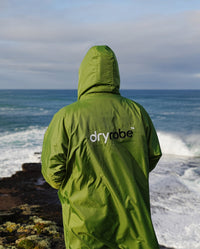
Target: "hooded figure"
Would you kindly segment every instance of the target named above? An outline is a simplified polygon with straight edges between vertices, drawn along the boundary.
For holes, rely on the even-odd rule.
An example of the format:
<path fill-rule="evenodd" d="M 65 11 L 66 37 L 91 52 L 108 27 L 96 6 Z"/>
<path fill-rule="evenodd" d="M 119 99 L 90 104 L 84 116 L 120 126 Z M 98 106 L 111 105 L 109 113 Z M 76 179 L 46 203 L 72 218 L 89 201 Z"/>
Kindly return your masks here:
<path fill-rule="evenodd" d="M 119 92 L 120 80 L 117 60 L 112 50 L 106 46 L 94 46 L 88 52 L 82 62 L 79 72 L 78 100 L 74 103 L 63 108 L 55 114 L 45 134 L 42 155 L 42 173 L 47 182 L 54 188 L 58 189 L 59 198 L 62 205 L 66 249 L 104 249 L 108 248 L 117 249 L 159 249 L 152 223 L 150 211 L 149 186 L 148 180 L 149 173 L 156 165 L 161 156 L 161 152 L 156 132 L 149 116 L 142 106 L 129 99 L 122 97 Z"/>

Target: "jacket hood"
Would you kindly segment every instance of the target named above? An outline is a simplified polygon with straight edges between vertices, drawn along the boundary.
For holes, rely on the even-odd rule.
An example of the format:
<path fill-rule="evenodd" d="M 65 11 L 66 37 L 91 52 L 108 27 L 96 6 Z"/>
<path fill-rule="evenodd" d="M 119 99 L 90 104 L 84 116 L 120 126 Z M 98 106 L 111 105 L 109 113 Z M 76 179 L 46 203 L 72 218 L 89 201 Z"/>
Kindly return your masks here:
<path fill-rule="evenodd" d="M 114 53 L 108 46 L 104 45 L 105 46 L 95 46 L 89 49 L 82 62 L 79 69 L 78 97 L 79 100 L 83 95 L 92 93 L 96 93 L 103 92 L 119 94 L 120 83 L 120 79 L 117 59 Z"/>

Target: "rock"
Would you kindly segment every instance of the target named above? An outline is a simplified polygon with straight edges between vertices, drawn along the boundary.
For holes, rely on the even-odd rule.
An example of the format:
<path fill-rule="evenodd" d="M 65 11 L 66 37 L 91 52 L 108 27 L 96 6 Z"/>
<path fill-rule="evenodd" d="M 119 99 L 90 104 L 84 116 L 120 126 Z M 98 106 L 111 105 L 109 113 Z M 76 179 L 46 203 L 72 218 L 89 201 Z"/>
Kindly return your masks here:
<path fill-rule="evenodd" d="M 64 242 L 64 238 L 62 224 L 59 224 L 54 221 L 44 219 L 41 215 L 38 208 L 40 206 L 31 206 L 26 204 L 14 209 L 10 210 L 10 212 L 6 213 L 7 221 L 2 221 L 0 225 L 0 244 L 4 247 L 0 247 L 1 248 L 11 248 L 26 249 L 31 248 L 35 249 L 36 248 L 45 249 L 49 248 L 56 249 L 56 248 L 63 249 L 65 248 Z M 21 210 L 19 213 L 18 209 L 20 209 Z"/>
<path fill-rule="evenodd" d="M 5 221 L 9 220 L 11 221 L 16 219 L 21 212 L 22 211 L 18 208 L 16 208 L 12 210 L 1 211 L 0 209 L 0 221 L 1 223 Z"/>
<path fill-rule="evenodd" d="M 30 172 L 41 172 L 41 164 L 39 163 L 25 163 L 23 164 L 22 165 L 22 170 L 25 172 L 29 171 Z"/>
<path fill-rule="evenodd" d="M 55 213 L 58 219 L 62 220 L 61 213 L 61 206 L 58 198 L 57 191 L 49 186 L 45 181 L 41 173 L 41 163 L 27 163 L 22 165 L 23 171 L 17 172 L 11 177 L 4 178 L 0 180 L 0 210 L 5 210 L 7 211 L 16 207 L 20 205 L 28 204 L 29 205 L 40 205 L 40 212 L 43 212 L 45 216 L 47 205 L 49 210 L 47 216 L 54 216 Z"/>
<path fill-rule="evenodd" d="M 9 248 L 15 249 L 26 248 L 34 248 L 43 249 L 47 248 L 58 249 L 65 249 L 64 243 L 62 223 L 62 216 L 61 207 L 56 190 L 51 188 L 45 181 L 41 173 L 41 163 L 26 163 L 22 165 L 22 171 L 17 172 L 13 176 L 1 179 L 0 184 L 0 249 Z"/>

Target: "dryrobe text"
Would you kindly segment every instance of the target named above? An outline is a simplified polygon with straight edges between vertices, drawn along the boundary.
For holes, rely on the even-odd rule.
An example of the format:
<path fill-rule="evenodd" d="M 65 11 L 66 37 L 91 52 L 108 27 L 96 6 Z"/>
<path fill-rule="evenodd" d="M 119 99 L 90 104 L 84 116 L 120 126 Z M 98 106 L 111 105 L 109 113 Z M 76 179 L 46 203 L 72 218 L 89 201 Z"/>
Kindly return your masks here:
<path fill-rule="evenodd" d="M 104 143 L 106 144 L 109 138 L 110 140 L 115 139 L 119 139 L 119 138 L 123 139 L 127 137 L 127 138 L 131 138 L 133 135 L 133 131 L 134 127 L 131 127 L 131 129 L 132 130 L 124 131 L 120 129 L 118 129 L 118 131 L 113 132 L 101 133 L 97 133 L 97 131 L 94 131 L 94 133 L 90 135 L 90 139 L 92 143 L 101 141 L 101 139 L 104 139 Z"/>

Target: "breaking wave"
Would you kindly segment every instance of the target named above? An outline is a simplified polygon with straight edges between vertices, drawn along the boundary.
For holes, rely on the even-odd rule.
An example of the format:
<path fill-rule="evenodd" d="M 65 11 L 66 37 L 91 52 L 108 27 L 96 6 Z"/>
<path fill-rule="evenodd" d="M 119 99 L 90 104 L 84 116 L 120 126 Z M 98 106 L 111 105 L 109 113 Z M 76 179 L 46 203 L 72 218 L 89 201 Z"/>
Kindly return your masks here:
<path fill-rule="evenodd" d="M 200 155 L 200 134 L 186 135 L 181 135 L 164 132 L 158 132 L 158 136 L 159 138 L 160 144 L 162 151 L 163 154 L 174 155 L 194 157 L 199 157 Z"/>
<path fill-rule="evenodd" d="M 10 176 L 17 171 L 21 170 L 21 164 L 28 162 L 40 162 L 40 156 L 37 152 L 41 152 L 44 133 L 46 129 L 39 127 L 29 127 L 29 129 L 22 131 L 18 131 L 11 133 L 7 132 L 0 134 L 0 147 L 1 151 L 0 158 L 0 178 Z"/>

